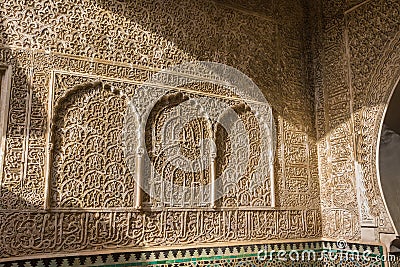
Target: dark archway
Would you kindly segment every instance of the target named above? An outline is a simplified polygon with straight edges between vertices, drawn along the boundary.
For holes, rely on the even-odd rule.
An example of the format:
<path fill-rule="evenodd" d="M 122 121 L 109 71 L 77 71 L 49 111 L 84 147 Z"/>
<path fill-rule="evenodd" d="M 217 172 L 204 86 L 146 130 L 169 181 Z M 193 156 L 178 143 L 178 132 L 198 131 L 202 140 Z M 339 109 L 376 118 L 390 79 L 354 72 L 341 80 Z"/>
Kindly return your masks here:
<path fill-rule="evenodd" d="M 379 147 L 379 166 L 380 180 L 383 193 L 388 209 L 393 221 L 397 234 L 399 233 L 400 229 L 400 112 L 399 108 L 400 100 L 400 84 L 398 83 L 389 101 L 381 130 L 381 135 Z"/>

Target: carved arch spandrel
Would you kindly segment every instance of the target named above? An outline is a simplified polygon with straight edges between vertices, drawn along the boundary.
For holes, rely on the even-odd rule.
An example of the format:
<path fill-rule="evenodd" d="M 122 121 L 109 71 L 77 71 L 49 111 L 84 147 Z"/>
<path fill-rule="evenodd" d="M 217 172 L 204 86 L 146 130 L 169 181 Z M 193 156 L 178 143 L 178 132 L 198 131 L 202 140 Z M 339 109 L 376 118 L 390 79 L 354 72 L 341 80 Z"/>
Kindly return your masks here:
<path fill-rule="evenodd" d="M 352 69 L 354 73 L 353 87 L 355 91 L 355 131 L 357 143 L 357 147 L 356 156 L 360 169 L 359 173 L 363 180 L 365 193 L 360 202 L 360 215 L 363 220 L 362 224 L 369 226 L 369 221 L 363 218 L 373 217 L 376 225 L 381 233 L 393 233 L 395 230 L 384 200 L 381 187 L 378 166 L 379 140 L 385 113 L 391 95 L 397 83 L 400 76 L 400 53 L 397 51 L 400 43 L 400 32 L 394 31 L 393 35 L 383 44 L 379 54 L 376 54 L 375 48 L 370 47 L 368 60 L 372 60 L 372 62 L 367 62 L 367 58 L 362 57 L 359 48 L 366 44 L 362 43 L 356 43 L 360 40 L 365 40 L 363 36 L 357 35 L 353 32 L 354 36 L 350 40 L 354 42 L 352 45 L 354 50 Z M 362 76 L 360 70 L 364 70 L 359 65 L 354 63 L 361 63 L 370 68 Z M 364 21 L 364 19 L 360 20 L 354 20 L 355 22 Z M 357 16 L 362 16 L 362 13 L 357 13 Z M 368 25 L 360 24 L 363 28 Z M 378 7 L 372 5 L 373 9 Z"/>

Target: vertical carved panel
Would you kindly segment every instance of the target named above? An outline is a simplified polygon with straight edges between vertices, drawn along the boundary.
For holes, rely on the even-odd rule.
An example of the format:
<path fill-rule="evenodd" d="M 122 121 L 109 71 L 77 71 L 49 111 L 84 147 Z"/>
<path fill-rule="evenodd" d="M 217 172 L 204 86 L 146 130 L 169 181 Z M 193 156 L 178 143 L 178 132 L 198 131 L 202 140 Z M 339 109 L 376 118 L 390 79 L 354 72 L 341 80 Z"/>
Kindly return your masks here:
<path fill-rule="evenodd" d="M 6 65 L 0 64 L 0 120 L 0 196 L 1 194 L 1 186 L 3 179 L 4 158 L 5 154 L 6 136 L 7 124 L 8 120 L 9 100 L 11 88 L 10 89 L 11 75 L 11 67 Z"/>
<path fill-rule="evenodd" d="M 359 170 L 359 174 L 364 192 L 360 200 L 361 212 L 361 220 L 368 225 L 371 219 L 377 219 L 379 231 L 384 232 L 392 232 L 393 228 L 388 217 L 379 188 L 376 160 L 379 133 L 384 110 L 388 103 L 390 95 L 400 74 L 398 46 L 400 42 L 400 15 L 400 4 L 396 1 L 372 1 L 359 7 L 348 14 L 349 50 L 350 54 L 352 77 L 352 86 L 354 90 L 354 102 L 355 130 L 357 145 L 356 158 Z"/>
<path fill-rule="evenodd" d="M 223 189 L 224 195 L 222 199 L 222 207 L 264 207 L 273 205 L 273 190 L 274 185 L 270 182 L 275 179 L 272 167 L 271 155 L 273 155 L 275 150 L 274 129 L 270 128 L 275 126 L 271 124 L 272 118 L 268 105 L 260 104 L 258 110 L 253 110 L 243 102 L 236 102 L 230 106 L 238 115 L 238 119 L 228 126 L 229 134 L 227 137 L 227 142 L 223 140 L 217 140 L 217 154 L 224 144 L 231 146 L 226 148 L 226 156 L 221 153 L 219 158 L 217 155 L 217 162 L 222 172 L 221 178 L 223 185 Z M 257 112 L 266 120 L 261 122 L 253 115 Z M 225 119 L 221 117 L 221 123 Z M 225 156 L 224 162 L 221 160 Z M 242 160 L 247 159 L 247 163 Z"/>
<path fill-rule="evenodd" d="M 134 187 L 135 183 L 125 164 L 122 143 L 122 130 L 126 105 L 125 100 L 100 86 L 89 85 L 75 88 L 73 92 L 68 92 L 55 103 L 51 142 L 53 146 L 50 164 L 51 194 L 51 206 L 58 208 L 91 208 L 124 207 L 134 206 Z"/>
<path fill-rule="evenodd" d="M 8 112 L 8 118 L 7 129 L 5 135 L 6 136 L 4 162 L 3 174 L 1 184 L 1 196 L 0 207 L 4 209 L 22 209 L 39 207 L 42 202 L 42 197 L 39 186 L 26 178 L 28 154 L 28 131 L 29 117 L 27 113 L 30 109 L 31 103 L 31 85 L 30 81 L 31 73 L 31 52 L 22 50 L 18 50 L 12 51 L 8 49 L 1 49 L 0 60 L 12 66 L 12 74 L 10 92 L 10 98 Z"/>
<path fill-rule="evenodd" d="M 311 191 L 310 154 L 307 135 L 303 132 L 287 121 L 283 121 L 281 127 L 281 133 L 284 145 L 282 149 L 282 156 L 281 160 L 284 167 L 283 177 L 284 177 L 283 191 L 286 196 L 288 203 L 284 203 L 287 205 L 296 206 L 309 205 L 309 198 L 306 193 Z"/>
<path fill-rule="evenodd" d="M 324 19 L 322 26 L 322 53 L 320 57 L 322 64 L 322 80 L 317 89 L 317 101 L 323 104 L 324 112 L 316 110 L 318 117 L 320 170 L 322 210 L 325 235 L 338 238 L 358 238 L 360 233 L 358 222 L 358 207 L 356 195 L 356 185 L 354 167 L 354 151 L 352 107 L 352 97 L 349 85 L 349 73 L 347 67 L 346 46 L 344 11 L 344 1 L 323 1 L 322 15 Z"/>

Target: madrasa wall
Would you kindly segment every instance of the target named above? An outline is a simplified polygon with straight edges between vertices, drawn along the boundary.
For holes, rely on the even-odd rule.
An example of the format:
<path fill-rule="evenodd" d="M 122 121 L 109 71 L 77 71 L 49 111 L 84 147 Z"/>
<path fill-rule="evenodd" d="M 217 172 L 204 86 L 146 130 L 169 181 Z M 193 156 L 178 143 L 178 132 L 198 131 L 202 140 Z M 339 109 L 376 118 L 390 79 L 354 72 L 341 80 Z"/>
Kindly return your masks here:
<path fill-rule="evenodd" d="M 319 237 L 359 240 L 379 240 L 382 233 L 395 233 L 380 192 L 376 162 L 378 138 L 385 109 L 399 76 L 399 4 L 395 1 L 343 1 L 306 2 L 296 1 L 239 2 L 235 1 L 137 1 L 133 2 L 67 1 L 8 1 L 1 4 L 1 39 L 0 60 L 2 113 L 0 125 L 2 158 L 0 164 L 0 250 L 3 258 L 12 258 L 35 254 L 58 253 L 64 254 L 157 247 L 234 242 L 253 243 L 262 240 L 314 239 Z M 274 169 L 276 207 L 252 208 L 239 205 L 229 209 L 135 209 L 130 202 L 135 196 L 134 183 L 121 158 L 116 161 L 117 173 L 126 184 L 124 200 L 118 194 L 119 190 L 106 190 L 104 184 L 92 187 L 87 183 L 75 199 L 88 195 L 87 202 L 59 201 L 58 190 L 85 176 L 88 169 L 73 168 L 75 177 L 63 176 L 61 180 L 53 179 L 53 169 L 60 169 L 58 163 L 66 163 L 55 156 L 47 160 L 54 139 L 49 138 L 51 122 L 61 127 L 53 117 L 58 99 L 67 96 L 64 113 L 57 113 L 63 123 L 70 118 L 71 126 L 84 105 L 101 105 L 102 111 L 96 117 L 104 116 L 114 123 L 95 124 L 111 137 L 101 151 L 111 153 L 121 129 L 120 120 L 125 104 L 109 92 L 99 92 L 92 83 L 98 79 L 130 95 L 161 68 L 196 60 L 215 61 L 235 67 L 251 78 L 262 91 L 273 110 L 277 134 L 277 145 Z M 209 92 L 226 97 L 226 91 L 202 85 L 190 89 L 200 93 Z M 87 153 L 69 153 L 83 163 L 88 159 Z M 46 184 L 54 194 L 46 194 Z M 117 109 L 106 109 L 109 104 Z"/>
<path fill-rule="evenodd" d="M 321 222 L 314 106 L 313 71 L 311 67 L 308 7 L 301 1 L 206 1 L 30 1 L 10 1 L 1 2 L 1 38 L 0 61 L 11 73 L 10 87 L 2 86 L 2 104 L 9 92 L 9 104 L 1 107 L 7 122 L 3 135 L 0 188 L 0 253 L 2 258 L 19 257 L 36 254 L 56 253 L 64 254 L 94 251 L 139 250 L 144 247 L 185 246 L 230 242 L 255 242 L 259 240 L 313 239 L 321 237 Z M 273 110 L 277 135 L 275 170 L 275 206 L 261 209 L 239 204 L 228 209 L 158 209 L 153 207 L 137 210 L 129 203 L 135 196 L 134 181 L 126 168 L 118 146 L 122 115 L 126 107 L 120 98 L 92 83 L 98 79 L 129 96 L 157 71 L 166 67 L 194 60 L 215 61 L 237 68 L 253 80 L 262 91 Z M 88 142 L 93 133 L 84 129 L 79 133 L 85 145 L 77 150 L 76 142 L 66 134 L 70 128 L 78 129 L 80 124 L 89 125 L 90 118 L 95 118 L 93 127 L 108 138 L 96 137 L 97 146 Z M 227 96 L 226 91 L 202 85 L 190 88 L 192 92 Z M 90 158 L 92 146 L 97 150 L 115 161 L 108 174 L 108 159 L 103 161 Z M 104 181 L 110 173 L 118 176 L 124 186 L 107 188 Z M 93 170 L 99 171 L 98 179 L 88 176 Z M 325 223 L 332 213 L 326 209 Z M 351 237 L 356 236 L 358 231 L 352 228 Z M 50 151 L 66 151 L 57 154 Z M 60 130 L 52 134 L 52 129 Z"/>

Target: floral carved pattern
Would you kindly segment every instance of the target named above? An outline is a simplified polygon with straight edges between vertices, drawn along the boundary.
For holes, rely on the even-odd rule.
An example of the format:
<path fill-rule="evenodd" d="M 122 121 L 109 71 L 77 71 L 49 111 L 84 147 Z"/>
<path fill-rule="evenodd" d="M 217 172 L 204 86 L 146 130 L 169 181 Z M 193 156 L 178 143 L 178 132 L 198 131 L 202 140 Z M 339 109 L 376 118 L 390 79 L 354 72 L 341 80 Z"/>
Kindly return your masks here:
<path fill-rule="evenodd" d="M 125 163 L 121 137 L 126 105 L 126 100 L 99 86 L 90 85 L 78 87 L 71 93 L 59 100 L 55 108 L 55 117 L 53 118 L 52 141 L 53 146 L 51 164 L 51 203 L 53 207 L 72 208 L 92 208 L 125 207 L 133 206 L 135 187 L 134 179 L 127 168 Z"/>

